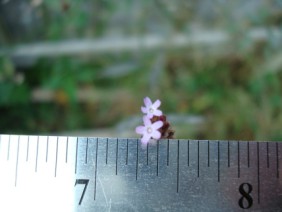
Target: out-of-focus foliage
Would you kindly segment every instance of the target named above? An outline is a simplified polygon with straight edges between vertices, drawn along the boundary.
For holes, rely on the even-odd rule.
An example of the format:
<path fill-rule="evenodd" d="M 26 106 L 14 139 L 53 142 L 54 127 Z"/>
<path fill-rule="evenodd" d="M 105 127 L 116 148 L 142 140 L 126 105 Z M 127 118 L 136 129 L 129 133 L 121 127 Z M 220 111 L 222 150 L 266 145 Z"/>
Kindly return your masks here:
<path fill-rule="evenodd" d="M 17 58 L 0 57 L 0 133 L 40 133 L 66 131 L 77 129 L 89 129 L 115 126 L 124 119 L 139 114 L 143 96 L 161 99 L 163 111 L 167 114 L 177 114 L 188 118 L 192 115 L 203 117 L 204 121 L 200 126 L 181 122 L 174 123 L 177 138 L 216 139 L 237 139 L 282 140 L 282 102 L 281 98 L 282 88 L 281 40 L 276 40 L 269 35 L 271 39 L 254 41 L 243 35 L 248 31 L 258 27 L 265 29 L 276 27 L 282 33 L 282 5 L 280 1 L 177 1 L 83 1 L 31 0 L 33 1 L 21 1 L 30 8 L 30 19 L 26 19 L 26 24 L 30 27 L 35 21 L 34 34 L 28 32 L 19 37 L 17 29 L 11 30 L 9 25 L 0 14 L 0 39 L 6 47 L 33 41 L 59 41 L 69 39 L 87 39 L 127 37 L 155 34 L 166 37 L 179 33 L 190 35 L 191 32 L 217 30 L 227 32 L 233 42 L 223 45 L 211 50 L 207 47 L 198 46 L 180 49 L 160 49 L 150 52 L 143 51 L 100 54 L 86 54 L 39 59 L 33 64 L 27 67 L 22 67 L 17 64 Z M 22 20 L 10 19 L 20 25 Z M 0 12 L 6 9 L 4 3 L 0 8 Z M 129 126 L 132 132 L 135 126 Z M 47 92 L 36 93 L 38 90 Z"/>
<path fill-rule="evenodd" d="M 6 106 L 20 104 L 24 104 L 28 102 L 30 91 L 28 85 L 24 83 L 22 83 L 22 79 L 21 75 L 16 73 L 12 63 L 7 58 L 3 58 L 1 59 L 0 60 L 0 71 L 1 69 L 0 76 L 0 105 Z"/>

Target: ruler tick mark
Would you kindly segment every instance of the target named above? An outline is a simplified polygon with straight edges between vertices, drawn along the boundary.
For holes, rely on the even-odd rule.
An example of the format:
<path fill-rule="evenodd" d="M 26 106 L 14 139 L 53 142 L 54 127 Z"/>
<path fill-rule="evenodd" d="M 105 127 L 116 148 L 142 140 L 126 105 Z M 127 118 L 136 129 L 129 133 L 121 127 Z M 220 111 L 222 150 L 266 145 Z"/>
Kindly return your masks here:
<path fill-rule="evenodd" d="M 179 139 L 177 142 L 177 194 L 179 191 Z"/>
<path fill-rule="evenodd" d="M 96 140 L 96 147 L 95 162 L 95 177 L 94 181 L 95 179 L 94 184 L 94 201 L 96 198 L 96 191 L 97 177 L 97 166 L 98 152 L 98 137 Z"/>
<path fill-rule="evenodd" d="M 248 167 L 250 167 L 250 154 L 249 141 L 247 143 L 247 157 L 248 163 Z"/>
<path fill-rule="evenodd" d="M 138 159 L 138 138 L 136 141 L 137 146 L 136 149 L 136 179 L 137 181 L 138 171 L 138 162 L 139 164 Z"/>
<path fill-rule="evenodd" d="M 230 167 L 230 142 L 228 140 L 228 167 Z"/>
<path fill-rule="evenodd" d="M 237 160 L 238 166 L 238 178 L 240 178 L 240 143 L 241 142 L 237 141 L 237 152 L 238 150 L 237 155 L 238 153 L 237 157 L 238 156 Z"/>
<path fill-rule="evenodd" d="M 156 166 L 157 170 L 156 171 L 158 172 L 156 173 L 158 177 L 159 167 L 159 142 L 157 139 L 157 168 Z"/>
<path fill-rule="evenodd" d="M 55 178 L 57 174 L 57 167 L 58 153 L 58 139 L 59 139 L 57 136 L 56 145 L 56 152 L 55 165 L 55 176 L 54 174 Z"/>
<path fill-rule="evenodd" d="M 167 143 L 167 166 L 169 166 L 169 151 L 170 141 L 168 138 Z"/>
<path fill-rule="evenodd" d="M 149 144 L 147 142 L 147 149 L 146 147 L 147 155 L 147 164 L 148 166 L 149 154 Z"/>
<path fill-rule="evenodd" d="M 208 139 L 208 167 L 210 167 L 210 141 Z"/>
<path fill-rule="evenodd" d="M 127 139 L 126 152 L 126 165 L 128 165 L 128 139 Z"/>
<path fill-rule="evenodd" d="M 37 172 L 38 156 L 39 142 L 39 136 L 37 136 L 37 141 L 36 154 L 36 161 L 35 168 L 35 172 Z"/>
<path fill-rule="evenodd" d="M 49 136 L 47 137 L 46 150 L 46 163 L 48 160 L 48 154 L 49 140 Z"/>
<path fill-rule="evenodd" d="M 118 168 L 118 139 L 117 137 L 116 144 L 116 174 L 117 176 Z"/>
<path fill-rule="evenodd" d="M 199 139 L 197 142 L 197 175 L 199 178 Z"/>
<path fill-rule="evenodd" d="M 86 148 L 85 152 L 86 150 L 85 155 L 85 164 L 87 164 L 88 160 L 88 145 L 89 141 L 87 137 L 86 144 Z"/>
<path fill-rule="evenodd" d="M 108 162 L 108 139 L 107 137 L 106 144 L 106 165 Z"/>
<path fill-rule="evenodd" d="M 76 142 L 76 147 L 75 160 L 75 175 L 77 172 L 77 163 L 78 149 L 78 136 Z"/>
<path fill-rule="evenodd" d="M 257 187 L 258 195 L 258 204 L 260 204 L 260 162 L 259 147 L 259 142 L 257 142 L 257 175 L 258 189 Z"/>
<path fill-rule="evenodd" d="M 269 168 L 269 145 L 267 141 L 266 145 L 267 155 L 267 168 Z"/>
<path fill-rule="evenodd" d="M 279 178 L 279 150 L 278 146 L 279 148 L 277 141 L 276 144 L 276 162 L 277 174 L 277 178 Z"/>
<path fill-rule="evenodd" d="M 27 146 L 26 157 L 26 161 L 28 161 L 29 153 L 29 140 L 30 136 L 28 136 Z"/>
<path fill-rule="evenodd" d="M 218 148 L 218 182 L 220 182 L 220 143 L 218 140 L 217 144 Z"/>
<path fill-rule="evenodd" d="M 7 156 L 7 160 L 9 160 L 10 154 L 10 141 L 11 135 L 9 135 L 8 145 Z"/>
<path fill-rule="evenodd" d="M 188 140 L 187 145 L 187 164 L 189 167 L 190 163 L 190 155 L 189 152 L 190 154 L 189 148 L 190 150 L 190 140 Z"/>
<path fill-rule="evenodd" d="M 20 136 L 18 136 L 17 149 L 17 156 L 16 163 L 15 178 L 15 188 L 17 186 L 17 182 L 18 168 L 18 164 L 19 154 L 20 144 L 19 139 L 20 141 Z"/>
<path fill-rule="evenodd" d="M 67 137 L 66 144 L 66 154 L 65 163 L 69 162 L 68 161 L 68 147 L 69 137 Z"/>

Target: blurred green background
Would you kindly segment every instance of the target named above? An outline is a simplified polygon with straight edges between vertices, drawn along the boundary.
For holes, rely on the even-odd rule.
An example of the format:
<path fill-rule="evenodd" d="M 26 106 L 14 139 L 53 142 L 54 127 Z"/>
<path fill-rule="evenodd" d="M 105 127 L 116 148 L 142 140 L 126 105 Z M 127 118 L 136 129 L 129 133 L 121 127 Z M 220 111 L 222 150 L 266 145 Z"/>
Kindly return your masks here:
<path fill-rule="evenodd" d="M 0 0 L 0 133 L 87 135 L 96 136 L 137 137 L 133 129 L 142 123 L 141 105 L 145 96 L 149 96 L 153 100 L 160 99 L 162 103 L 161 108 L 168 118 L 176 132 L 176 138 L 208 139 L 275 140 L 282 140 L 282 50 L 282 0 L 193 1 L 145 0 L 94 1 L 54 0 Z"/>

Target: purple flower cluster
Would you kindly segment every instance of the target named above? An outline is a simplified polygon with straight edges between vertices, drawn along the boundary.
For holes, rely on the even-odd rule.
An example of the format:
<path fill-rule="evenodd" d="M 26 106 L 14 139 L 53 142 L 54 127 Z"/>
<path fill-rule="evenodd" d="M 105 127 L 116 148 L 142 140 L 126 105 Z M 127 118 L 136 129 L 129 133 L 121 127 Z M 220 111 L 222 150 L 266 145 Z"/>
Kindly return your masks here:
<path fill-rule="evenodd" d="M 136 127 L 136 133 L 142 135 L 142 136 L 141 140 L 142 144 L 147 144 L 150 140 L 151 138 L 155 139 L 159 139 L 161 138 L 161 134 L 159 130 L 163 125 L 163 121 L 157 121 L 153 123 L 152 123 L 151 119 L 155 116 L 162 116 L 162 111 L 157 108 L 161 105 L 161 100 L 156 100 L 153 104 L 149 97 L 145 97 L 144 100 L 145 107 L 141 107 L 141 111 L 145 114 L 143 117 L 143 121 L 144 125 Z"/>

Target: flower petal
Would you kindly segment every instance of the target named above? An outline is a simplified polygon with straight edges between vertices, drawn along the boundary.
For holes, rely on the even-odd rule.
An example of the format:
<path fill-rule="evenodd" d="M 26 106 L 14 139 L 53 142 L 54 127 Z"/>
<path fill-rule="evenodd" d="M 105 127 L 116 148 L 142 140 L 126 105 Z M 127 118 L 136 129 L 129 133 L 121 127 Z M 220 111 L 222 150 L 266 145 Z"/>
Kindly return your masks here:
<path fill-rule="evenodd" d="M 146 115 L 149 119 L 153 118 L 154 115 L 151 113 L 147 113 Z"/>
<path fill-rule="evenodd" d="M 147 108 L 151 106 L 152 104 L 152 103 L 149 97 L 145 97 L 144 99 L 144 103 Z"/>
<path fill-rule="evenodd" d="M 152 106 L 156 109 L 161 105 L 161 101 L 160 100 L 156 100 L 153 104 Z"/>
<path fill-rule="evenodd" d="M 141 107 L 141 111 L 144 113 L 147 113 L 147 108 L 145 107 Z"/>
<path fill-rule="evenodd" d="M 155 131 L 150 135 L 155 139 L 160 139 L 161 137 L 161 133 L 160 132 L 156 130 L 157 131 Z"/>
<path fill-rule="evenodd" d="M 152 128 L 155 130 L 157 130 L 163 126 L 163 122 L 161 121 L 156 121 L 156 122 L 152 124 Z"/>
<path fill-rule="evenodd" d="M 143 126 L 138 126 L 138 128 L 137 126 L 135 130 L 137 134 L 143 134 L 145 130 L 145 127 Z"/>
<path fill-rule="evenodd" d="M 150 139 L 151 138 L 149 134 L 145 133 L 141 139 L 141 142 L 144 144 L 148 143 Z"/>
<path fill-rule="evenodd" d="M 143 117 L 143 121 L 145 126 L 150 126 L 151 124 L 150 117 L 149 119 L 149 114 L 144 116 Z"/>
<path fill-rule="evenodd" d="M 162 111 L 160 110 L 155 110 L 154 113 L 155 116 L 161 116 L 162 115 Z"/>

